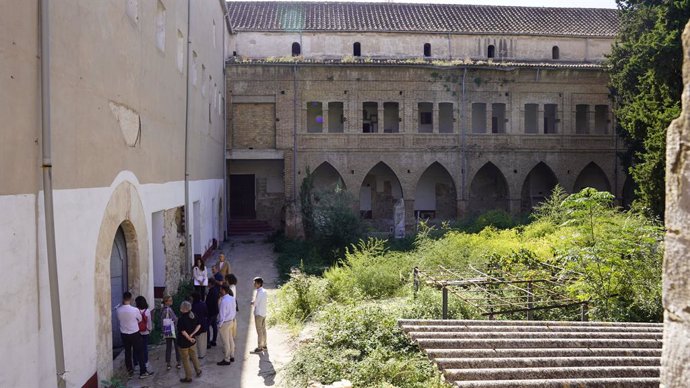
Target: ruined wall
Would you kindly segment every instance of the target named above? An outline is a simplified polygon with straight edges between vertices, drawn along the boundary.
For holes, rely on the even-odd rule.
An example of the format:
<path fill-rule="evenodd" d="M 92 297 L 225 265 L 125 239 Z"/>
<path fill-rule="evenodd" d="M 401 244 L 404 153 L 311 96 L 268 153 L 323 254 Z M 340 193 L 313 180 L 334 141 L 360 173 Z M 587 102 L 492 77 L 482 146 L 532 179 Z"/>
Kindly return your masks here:
<path fill-rule="evenodd" d="M 184 278 L 188 278 L 190 271 L 189 266 L 185 265 L 186 261 L 185 231 L 184 226 L 184 212 L 182 207 L 179 207 L 163 211 L 163 219 L 164 229 L 163 242 L 165 258 L 165 294 L 174 294 L 177 290 L 181 282 Z"/>
<path fill-rule="evenodd" d="M 664 342 L 662 360 L 662 387 L 690 387 L 690 261 L 688 257 L 690 246 L 690 151 L 688 147 L 690 139 L 690 23 L 683 34 L 683 43 L 685 51 L 685 61 L 683 67 L 683 81 L 685 86 L 682 97 L 683 110 L 680 117 L 671 124 L 667 132 L 666 199 L 666 225 L 667 231 L 665 245 L 663 296 L 665 312 Z"/>

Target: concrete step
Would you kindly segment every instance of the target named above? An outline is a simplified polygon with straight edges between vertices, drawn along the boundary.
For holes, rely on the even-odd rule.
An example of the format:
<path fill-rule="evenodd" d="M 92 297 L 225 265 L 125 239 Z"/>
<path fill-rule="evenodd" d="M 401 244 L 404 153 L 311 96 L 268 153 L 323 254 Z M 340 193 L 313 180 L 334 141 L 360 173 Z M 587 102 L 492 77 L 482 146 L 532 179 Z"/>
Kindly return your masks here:
<path fill-rule="evenodd" d="M 523 380 L 540 379 L 547 380 L 560 379 L 609 378 L 638 378 L 642 377 L 653 378 L 658 378 L 660 374 L 660 367 L 656 366 L 623 366 L 619 367 L 607 366 L 598 367 L 592 366 L 585 367 L 555 367 L 551 368 L 547 367 L 527 368 L 493 368 L 471 369 L 446 369 L 442 372 L 448 381 L 487 380 L 495 381 L 498 380 Z"/>
<path fill-rule="evenodd" d="M 437 349 L 441 348 L 448 349 L 508 349 L 531 348 L 660 348 L 662 344 L 661 339 L 532 339 L 528 338 L 522 339 L 417 339 L 415 340 L 422 349 Z"/>
<path fill-rule="evenodd" d="M 556 357 L 652 357 L 661 358 L 661 347 L 657 348 L 617 348 L 613 349 L 601 348 L 530 348 L 526 349 L 522 348 L 514 349 L 450 349 L 446 348 L 430 349 L 426 349 L 427 355 L 433 359 L 444 358 L 496 358 L 500 357 L 515 358 L 533 358 Z"/>
<path fill-rule="evenodd" d="M 521 325 L 499 326 L 456 325 L 402 325 L 401 328 L 406 332 L 444 332 L 448 331 L 457 332 L 474 332 L 478 333 L 485 332 L 492 332 L 498 330 L 516 332 L 611 332 L 615 333 L 624 332 L 638 332 L 659 333 L 663 333 L 663 326 L 637 327 L 595 326 L 537 326 L 531 325 L 527 326 Z"/>
<path fill-rule="evenodd" d="M 648 333 L 626 332 L 619 333 L 605 332 L 530 332 L 501 331 L 483 332 L 478 333 L 472 332 L 461 332 L 444 331 L 440 332 L 409 332 L 408 334 L 414 339 L 518 339 L 524 338 L 533 339 L 629 339 L 662 339 L 664 333 Z"/>
<path fill-rule="evenodd" d="M 444 369 L 498 368 L 531 368 L 542 367 L 546 368 L 567 367 L 604 366 L 660 366 L 660 357 L 569 357 L 532 357 L 528 358 L 524 357 L 488 358 L 435 358 L 435 362 Z"/>
<path fill-rule="evenodd" d="M 459 388 L 577 388 L 658 388 L 660 384 L 660 378 L 599 378 L 577 379 L 555 379 L 551 380 L 537 379 L 524 380 L 478 381 L 461 381 L 455 382 L 455 386 Z"/>
<path fill-rule="evenodd" d="M 402 319 L 398 321 L 400 326 L 411 325 L 425 326 L 430 325 L 457 326 L 523 326 L 595 326 L 618 327 L 663 327 L 663 323 L 649 323 L 627 322 L 593 322 L 589 321 L 585 322 L 577 321 L 527 321 L 505 320 L 418 320 Z"/>

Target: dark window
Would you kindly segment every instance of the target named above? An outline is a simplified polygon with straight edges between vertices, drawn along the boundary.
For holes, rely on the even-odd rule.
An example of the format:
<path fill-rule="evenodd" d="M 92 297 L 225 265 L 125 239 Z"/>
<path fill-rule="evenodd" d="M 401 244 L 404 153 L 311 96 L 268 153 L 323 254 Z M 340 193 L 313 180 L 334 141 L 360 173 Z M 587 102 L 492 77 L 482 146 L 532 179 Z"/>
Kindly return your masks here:
<path fill-rule="evenodd" d="M 490 58 L 494 58 L 495 56 L 495 46 L 493 45 L 489 45 L 488 48 L 487 57 Z"/>
<path fill-rule="evenodd" d="M 557 121 L 558 123 L 557 114 L 557 104 L 544 104 L 544 134 L 553 134 L 557 133 Z"/>
<path fill-rule="evenodd" d="M 359 42 L 355 42 L 353 45 L 353 56 L 357 57 L 361 56 L 361 46 Z"/>
<path fill-rule="evenodd" d="M 595 122 L 594 127 L 595 133 L 600 134 L 604 134 L 608 133 L 609 119 L 609 109 L 608 105 L 595 105 Z"/>
<path fill-rule="evenodd" d="M 538 104 L 531 104 L 527 103 L 529 104 L 525 104 L 524 119 L 524 133 L 538 133 Z"/>
<path fill-rule="evenodd" d="M 301 47 L 299 43 L 298 42 L 294 42 L 292 45 L 292 56 L 297 56 L 301 55 Z"/>
<path fill-rule="evenodd" d="M 424 46 L 424 57 L 431 57 L 431 44 L 429 43 L 425 43 Z"/>
<path fill-rule="evenodd" d="M 559 59 L 560 55 L 559 54 L 559 47 L 557 46 L 553 46 L 552 51 L 552 59 L 556 60 Z"/>

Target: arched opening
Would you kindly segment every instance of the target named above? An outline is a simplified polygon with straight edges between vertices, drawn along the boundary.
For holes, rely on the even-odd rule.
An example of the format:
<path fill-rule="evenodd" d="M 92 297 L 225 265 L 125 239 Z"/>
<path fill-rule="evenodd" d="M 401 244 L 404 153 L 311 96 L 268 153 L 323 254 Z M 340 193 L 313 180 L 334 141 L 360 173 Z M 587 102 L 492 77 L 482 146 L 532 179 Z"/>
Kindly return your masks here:
<path fill-rule="evenodd" d="M 123 293 L 129 290 L 128 275 L 128 264 L 127 245 L 122 225 L 117 230 L 113 241 L 110 262 L 111 305 L 111 311 L 115 311 L 122 301 Z M 113 357 L 114 359 L 122 349 L 123 345 L 119 329 L 119 323 L 116 314 L 113 313 L 111 319 L 112 325 L 111 329 L 112 333 Z"/>
<path fill-rule="evenodd" d="M 361 56 L 361 45 L 359 42 L 355 42 L 353 45 L 353 56 L 357 57 Z"/>
<path fill-rule="evenodd" d="M 416 187 L 414 206 L 414 214 L 416 219 L 437 219 L 441 220 L 454 219 L 457 215 L 456 189 L 450 173 L 439 162 L 435 162 L 427 168 L 421 176 Z"/>
<path fill-rule="evenodd" d="M 593 162 L 591 162 L 581 171 L 576 180 L 573 188 L 573 192 L 578 192 L 587 187 L 591 187 L 601 191 L 611 191 L 609 182 L 605 174 L 599 166 Z"/>
<path fill-rule="evenodd" d="M 490 58 L 494 58 L 495 56 L 495 46 L 493 45 L 489 45 L 488 48 L 487 53 L 487 57 Z"/>
<path fill-rule="evenodd" d="M 301 47 L 299 43 L 297 42 L 293 42 L 292 47 L 292 56 L 300 56 L 301 54 Z"/>
<path fill-rule="evenodd" d="M 507 212 L 510 210 L 509 205 L 509 194 L 508 185 L 505 177 L 500 170 L 492 162 L 487 162 L 484 166 L 479 169 L 472 180 L 470 187 L 469 213 L 476 214 L 480 214 L 490 210 L 503 210 Z"/>
<path fill-rule="evenodd" d="M 423 49 L 424 57 L 431 57 L 431 44 L 429 43 L 425 43 Z"/>
<path fill-rule="evenodd" d="M 635 198 L 635 190 L 636 186 L 634 181 L 630 175 L 626 175 L 626 178 L 622 189 L 622 193 L 621 204 L 625 210 L 630 209 Z"/>
<path fill-rule="evenodd" d="M 345 185 L 341 175 L 329 162 L 322 162 L 312 173 L 314 188 L 321 191 L 333 191 L 337 189 L 345 189 Z"/>
<path fill-rule="evenodd" d="M 379 230 L 389 230 L 393 225 L 395 203 L 403 197 L 402 187 L 398 178 L 391 168 L 383 162 L 380 162 L 368 172 L 363 181 L 361 186 L 359 195 L 360 203 L 360 213 L 363 219 L 371 219 Z"/>
<path fill-rule="evenodd" d="M 554 187 L 558 184 L 558 180 L 552 170 L 544 163 L 540 162 L 528 174 L 523 184 L 521 195 L 521 210 L 525 213 L 530 212 L 537 205 L 545 200 L 551 193 Z"/>
<path fill-rule="evenodd" d="M 553 46 L 552 51 L 552 59 L 557 60 L 560 58 L 559 49 L 559 47 L 557 46 Z"/>

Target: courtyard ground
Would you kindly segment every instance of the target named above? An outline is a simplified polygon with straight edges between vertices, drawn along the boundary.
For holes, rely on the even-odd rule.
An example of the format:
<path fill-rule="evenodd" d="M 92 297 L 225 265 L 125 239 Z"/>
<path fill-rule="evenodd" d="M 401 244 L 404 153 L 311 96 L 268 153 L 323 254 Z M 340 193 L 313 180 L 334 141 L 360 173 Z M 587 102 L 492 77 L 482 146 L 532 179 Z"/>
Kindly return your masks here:
<path fill-rule="evenodd" d="M 274 265 L 275 255 L 272 244 L 266 242 L 263 236 L 243 236 L 232 238 L 224 244 L 222 250 L 231 263 L 232 269 L 239 280 L 237 287 L 239 306 L 235 358 L 235 362 L 228 366 L 217 366 L 215 362 L 222 361 L 222 344 L 219 337 L 217 346 L 208 350 L 205 358 L 201 360 L 202 376 L 187 384 L 180 383 L 179 379 L 184 377 L 184 371 L 174 368 L 174 355 L 172 355 L 173 368 L 166 371 L 165 358 L 165 345 L 151 346 L 149 356 L 150 369 L 155 372 L 154 376 L 140 381 L 137 375 L 127 383 L 127 387 L 139 388 L 150 387 L 169 387 L 178 386 L 199 387 L 250 388 L 269 386 L 283 387 L 281 369 L 291 358 L 295 340 L 284 329 L 277 327 L 268 327 L 268 351 L 260 355 L 249 353 L 258 345 L 251 306 L 253 288 L 252 279 L 256 276 L 261 276 L 265 281 L 264 288 L 268 291 L 269 301 L 275 294 L 278 275 Z M 217 260 L 220 249 L 206 265 L 213 265 Z"/>

